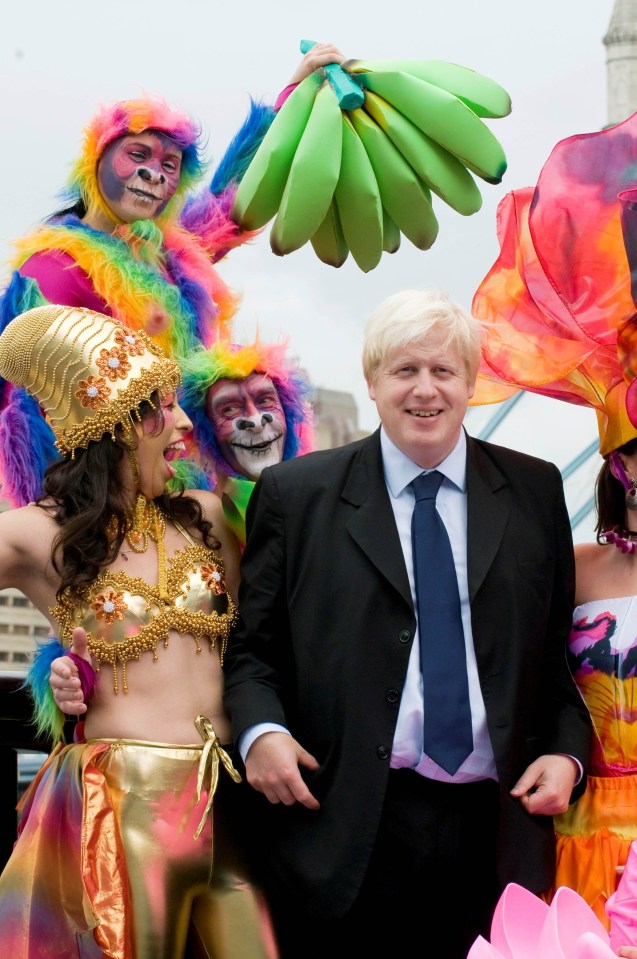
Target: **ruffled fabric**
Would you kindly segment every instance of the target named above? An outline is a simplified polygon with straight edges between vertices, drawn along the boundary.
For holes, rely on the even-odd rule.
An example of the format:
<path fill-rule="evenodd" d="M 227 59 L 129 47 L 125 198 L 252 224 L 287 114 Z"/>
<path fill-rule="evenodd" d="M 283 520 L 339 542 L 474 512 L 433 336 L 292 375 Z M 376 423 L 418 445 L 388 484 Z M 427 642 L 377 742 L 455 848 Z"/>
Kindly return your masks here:
<path fill-rule="evenodd" d="M 580 405 L 590 406 L 597 411 L 602 455 L 637 435 L 637 430 L 626 413 L 626 393 L 635 376 L 635 305 L 632 294 L 630 261 L 637 261 L 637 231 L 630 230 L 620 195 L 634 184 L 634 159 L 637 152 L 637 114 L 620 124 L 602 131 L 570 137 L 557 144 L 542 170 L 536 187 L 512 191 L 501 202 L 496 223 L 501 254 L 475 293 L 472 313 L 486 324 L 482 363 L 473 404 L 498 402 L 522 389 Z"/>
<path fill-rule="evenodd" d="M 132 954 L 128 884 L 124 852 L 111 798 L 103 773 L 96 764 L 97 758 L 111 747 L 107 743 L 58 746 L 41 769 L 23 798 L 19 835 L 14 852 L 0 877 L 0 955 L 17 959 L 59 959 L 63 956 L 81 955 L 83 959 L 128 959 Z"/>

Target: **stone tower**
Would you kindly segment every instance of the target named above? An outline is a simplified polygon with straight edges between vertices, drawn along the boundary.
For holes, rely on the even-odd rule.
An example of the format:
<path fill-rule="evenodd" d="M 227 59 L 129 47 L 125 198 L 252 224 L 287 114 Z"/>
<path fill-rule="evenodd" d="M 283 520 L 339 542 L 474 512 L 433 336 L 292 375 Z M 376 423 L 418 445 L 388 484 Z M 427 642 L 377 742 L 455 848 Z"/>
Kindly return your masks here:
<path fill-rule="evenodd" d="M 607 97 L 608 125 L 613 125 L 622 121 L 637 110 L 637 0 L 615 0 L 608 29 L 603 41 L 607 51 Z"/>

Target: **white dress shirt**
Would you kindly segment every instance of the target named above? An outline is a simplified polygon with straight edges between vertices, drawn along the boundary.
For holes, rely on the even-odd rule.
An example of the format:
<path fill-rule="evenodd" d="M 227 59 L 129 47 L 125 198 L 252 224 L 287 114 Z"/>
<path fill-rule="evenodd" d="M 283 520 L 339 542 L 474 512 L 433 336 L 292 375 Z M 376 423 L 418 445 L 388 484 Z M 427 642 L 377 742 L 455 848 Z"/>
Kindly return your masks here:
<path fill-rule="evenodd" d="M 457 444 L 449 455 L 436 468 L 444 477 L 436 499 L 436 507 L 449 536 L 457 575 L 465 643 L 474 749 L 453 776 L 447 773 L 423 752 L 424 709 L 418 631 L 414 637 L 405 684 L 402 693 L 391 758 L 391 768 L 412 768 L 426 777 L 447 782 L 465 783 L 488 778 L 497 779 L 494 757 L 487 729 L 485 707 L 480 687 L 472 634 L 467 567 L 466 437 L 462 429 Z M 385 478 L 407 569 L 416 617 L 417 610 L 412 551 L 411 522 L 415 499 L 410 482 L 424 471 L 396 447 L 381 427 L 381 447 Z"/>

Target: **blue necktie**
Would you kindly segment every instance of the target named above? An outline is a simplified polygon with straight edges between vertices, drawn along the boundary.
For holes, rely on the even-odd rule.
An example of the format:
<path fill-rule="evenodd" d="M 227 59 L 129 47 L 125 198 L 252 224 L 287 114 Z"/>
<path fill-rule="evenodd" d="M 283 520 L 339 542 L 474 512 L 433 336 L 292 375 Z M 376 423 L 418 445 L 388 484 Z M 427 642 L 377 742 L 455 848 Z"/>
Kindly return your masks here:
<path fill-rule="evenodd" d="M 416 499 L 412 519 L 413 560 L 416 589 L 424 703 L 424 752 L 449 774 L 454 774 L 473 749 L 473 744 L 464 637 L 456 572 L 448 533 L 436 509 L 436 497 L 444 476 L 436 470 L 415 478 L 411 483 Z"/>

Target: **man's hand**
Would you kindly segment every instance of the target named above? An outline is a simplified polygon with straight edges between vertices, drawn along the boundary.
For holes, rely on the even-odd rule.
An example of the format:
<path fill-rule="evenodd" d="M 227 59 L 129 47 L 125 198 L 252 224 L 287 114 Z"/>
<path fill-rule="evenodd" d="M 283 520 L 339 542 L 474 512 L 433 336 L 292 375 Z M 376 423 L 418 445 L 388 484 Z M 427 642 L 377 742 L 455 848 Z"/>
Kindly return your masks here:
<path fill-rule="evenodd" d="M 288 85 L 300 83 L 304 79 L 319 68 L 331 63 L 341 64 L 346 58 L 334 45 L 326 43 L 316 43 L 304 56 L 294 73 L 288 82 Z"/>
<path fill-rule="evenodd" d="M 272 804 L 282 803 L 289 806 L 299 802 L 309 809 L 316 810 L 320 808 L 320 804 L 309 790 L 299 772 L 299 765 L 311 770 L 317 769 L 319 764 L 313 756 L 301 747 L 299 743 L 286 733 L 272 731 L 263 734 L 257 738 L 251 746 L 246 757 L 246 778 L 251 786 L 264 794 Z"/>
<path fill-rule="evenodd" d="M 572 790 L 579 774 L 577 763 L 568 756 L 560 754 L 551 754 L 539 757 L 527 769 L 511 791 L 511 795 L 519 799 L 526 810 L 531 814 L 554 815 L 565 812 L 568 807 Z"/>
<path fill-rule="evenodd" d="M 49 680 L 55 702 L 59 709 L 68 715 L 82 716 L 88 709 L 84 701 L 77 665 L 67 656 L 60 656 L 51 663 L 51 671 Z M 87 646 L 87 635 L 84 629 L 78 626 L 73 632 L 73 652 L 87 661 L 91 661 Z"/>

